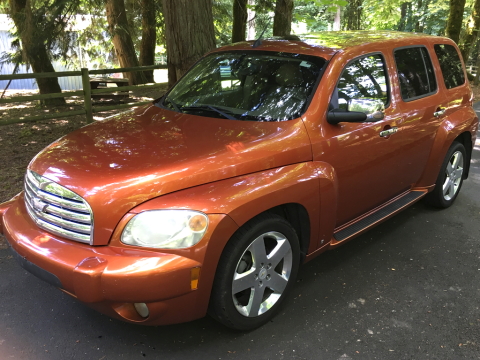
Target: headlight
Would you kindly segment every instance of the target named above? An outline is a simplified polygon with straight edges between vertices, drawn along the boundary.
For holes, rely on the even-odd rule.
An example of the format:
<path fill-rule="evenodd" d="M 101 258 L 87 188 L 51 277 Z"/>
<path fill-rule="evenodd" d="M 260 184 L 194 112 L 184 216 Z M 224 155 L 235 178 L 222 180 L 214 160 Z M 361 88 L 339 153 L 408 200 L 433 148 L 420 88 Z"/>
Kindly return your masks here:
<path fill-rule="evenodd" d="M 170 249 L 186 248 L 196 244 L 201 240 L 206 231 L 208 224 L 208 217 L 204 214 L 200 212 L 188 210 L 152 210 L 140 213 L 133 217 L 128 223 L 122 233 L 121 240 L 125 244 L 137 246 Z"/>

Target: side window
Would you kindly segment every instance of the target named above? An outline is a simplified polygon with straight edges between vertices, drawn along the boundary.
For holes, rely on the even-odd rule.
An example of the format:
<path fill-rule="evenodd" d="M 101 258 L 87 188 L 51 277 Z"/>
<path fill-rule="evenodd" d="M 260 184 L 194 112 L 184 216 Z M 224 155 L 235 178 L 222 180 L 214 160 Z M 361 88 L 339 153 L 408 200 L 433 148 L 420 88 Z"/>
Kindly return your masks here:
<path fill-rule="evenodd" d="M 465 84 L 465 78 L 464 73 L 460 59 L 457 51 L 454 46 L 450 45 L 442 44 L 434 45 L 434 49 L 439 61 L 445 84 L 448 90 L 449 89 Z"/>
<path fill-rule="evenodd" d="M 384 60 L 381 55 L 377 54 L 360 58 L 350 63 L 343 71 L 338 82 L 336 92 L 332 98 L 332 107 L 346 110 L 359 111 L 363 109 L 355 109 L 351 107 L 352 100 L 360 100 L 355 102 L 355 104 L 362 104 L 361 100 L 369 101 L 375 100 L 379 103 L 383 103 L 383 107 L 386 107 L 389 101 L 389 88 L 387 80 Z"/>
<path fill-rule="evenodd" d="M 412 100 L 414 99 L 432 94 L 437 90 L 437 86 L 433 68 L 427 49 L 423 47 L 412 47 L 399 49 L 394 52 L 397 69 L 400 85 L 401 94 L 404 101 Z"/>

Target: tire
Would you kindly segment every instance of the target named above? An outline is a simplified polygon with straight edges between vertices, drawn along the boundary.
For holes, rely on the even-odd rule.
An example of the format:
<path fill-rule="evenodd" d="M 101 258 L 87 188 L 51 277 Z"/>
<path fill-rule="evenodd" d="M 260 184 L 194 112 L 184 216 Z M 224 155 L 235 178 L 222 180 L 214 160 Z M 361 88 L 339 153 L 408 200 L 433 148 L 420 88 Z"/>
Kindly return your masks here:
<path fill-rule="evenodd" d="M 300 253 L 298 237 L 292 226 L 282 217 L 272 214 L 264 214 L 250 221 L 237 231 L 227 244 L 223 252 L 218 265 L 211 296 L 209 310 L 211 316 L 228 327 L 238 330 L 252 330 L 268 322 L 276 313 L 295 282 L 300 260 Z"/>
<path fill-rule="evenodd" d="M 452 205 L 458 194 L 463 183 L 463 173 L 466 163 L 466 152 L 462 143 L 454 142 L 448 151 L 443 163 L 433 191 L 428 194 L 425 199 L 429 204 L 438 208 L 447 208 Z"/>

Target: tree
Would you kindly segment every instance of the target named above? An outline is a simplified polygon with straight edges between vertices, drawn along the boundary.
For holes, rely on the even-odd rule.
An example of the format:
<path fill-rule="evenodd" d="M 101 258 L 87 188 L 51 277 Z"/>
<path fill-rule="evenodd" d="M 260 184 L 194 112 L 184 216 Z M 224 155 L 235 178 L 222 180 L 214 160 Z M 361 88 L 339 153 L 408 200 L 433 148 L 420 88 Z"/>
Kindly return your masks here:
<path fill-rule="evenodd" d="M 450 11 L 447 23 L 446 35 L 450 38 L 457 43 L 459 42 L 460 34 L 462 26 L 463 18 L 463 14 L 465 6 L 466 0 L 450 0 Z"/>
<path fill-rule="evenodd" d="M 139 62 L 135 52 L 134 46 L 130 32 L 126 14 L 124 0 L 106 0 L 105 5 L 109 31 L 112 37 L 112 41 L 121 67 L 139 67 Z M 131 85 L 147 83 L 144 73 L 138 71 L 129 73 L 129 84 Z"/>
<path fill-rule="evenodd" d="M 216 46 L 223 46 L 232 43 L 233 26 L 234 18 L 234 12 L 233 5 L 235 0 L 214 0 L 212 10 L 214 22 L 214 26 L 216 42 Z"/>
<path fill-rule="evenodd" d="M 232 38 L 232 43 L 238 42 L 246 40 L 246 35 L 247 13 L 247 6 L 248 0 L 233 0 L 233 15 Z"/>
<path fill-rule="evenodd" d="M 141 66 L 154 65 L 155 63 L 156 32 L 156 11 L 155 0 L 141 0 L 142 14 L 142 38 L 140 46 L 140 55 L 139 62 Z M 153 70 L 143 72 L 147 81 L 148 82 L 153 83 L 154 81 Z"/>
<path fill-rule="evenodd" d="M 257 24 L 256 17 L 256 11 L 254 6 L 255 4 L 255 0 L 248 0 L 248 4 L 249 6 L 247 9 L 247 19 L 248 17 L 247 24 L 247 40 L 251 40 L 256 38 L 256 22 Z"/>
<path fill-rule="evenodd" d="M 334 13 L 330 10 L 336 11 L 336 6 L 333 10 L 332 4 L 322 0 L 295 0 L 295 4 L 293 16 L 293 21 L 298 24 L 302 24 L 303 23 L 307 25 L 307 31 L 311 31 L 315 32 L 320 31 L 331 30 L 331 25 L 334 19 Z"/>
<path fill-rule="evenodd" d="M 480 0 L 475 0 L 473 7 L 472 12 L 466 26 L 465 35 L 460 48 L 465 63 L 467 63 L 469 59 L 471 51 L 478 38 L 478 33 L 480 29 Z"/>
<path fill-rule="evenodd" d="M 212 7 L 212 0 L 198 0 L 194 1 L 184 0 L 163 0 L 163 6 L 166 29 L 166 38 L 168 59 L 167 60 L 168 68 L 169 86 L 171 86 L 202 56 L 207 52 L 215 48 L 215 34 L 213 22 Z"/>
<path fill-rule="evenodd" d="M 336 12 L 333 25 L 333 30 L 335 31 L 339 31 L 341 27 L 341 6 L 339 5 L 337 5 Z"/>
<path fill-rule="evenodd" d="M 407 12 L 409 9 L 409 4 L 411 7 L 411 3 L 410 3 L 405 2 L 401 4 L 401 9 L 400 22 L 399 22 L 397 30 L 400 31 L 405 31 L 406 27 L 407 19 Z"/>
<path fill-rule="evenodd" d="M 55 26 L 63 26 L 54 20 L 62 16 L 62 11 L 66 11 L 65 3 L 57 2 L 56 12 L 51 17 L 47 19 L 42 9 L 40 10 L 32 8 L 31 0 L 9 0 L 9 11 L 17 30 L 17 34 L 20 39 L 24 61 L 31 66 L 34 73 L 51 72 L 55 72 L 49 54 L 49 48 L 54 46 L 52 38 L 48 39 L 48 35 L 52 36 L 52 32 L 56 32 Z M 58 82 L 58 78 L 40 78 L 36 80 L 38 85 L 40 94 L 57 93 L 62 92 Z M 61 105 L 66 103 L 64 98 L 48 99 L 42 101 L 46 105 Z M 47 28 L 51 32 L 45 32 Z"/>
<path fill-rule="evenodd" d="M 273 28 L 273 36 L 283 36 L 290 35 L 294 3 L 293 4 L 293 0 L 277 0 L 275 8 Z"/>
<path fill-rule="evenodd" d="M 361 22 L 362 12 L 363 0 L 350 0 L 345 10 L 346 30 L 361 30 Z"/>

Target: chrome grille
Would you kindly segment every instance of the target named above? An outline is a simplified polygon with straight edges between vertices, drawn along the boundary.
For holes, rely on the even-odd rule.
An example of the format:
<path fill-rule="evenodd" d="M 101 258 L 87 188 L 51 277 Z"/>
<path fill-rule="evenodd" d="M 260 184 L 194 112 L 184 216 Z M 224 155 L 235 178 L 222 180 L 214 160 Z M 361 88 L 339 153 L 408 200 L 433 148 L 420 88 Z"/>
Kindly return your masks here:
<path fill-rule="evenodd" d="M 73 240 L 85 243 L 92 243 L 93 231 L 93 214 L 89 205 L 84 199 L 73 192 L 58 184 L 39 175 L 33 171 L 27 170 L 25 178 L 25 203 L 29 214 L 39 227 L 54 234 Z"/>

